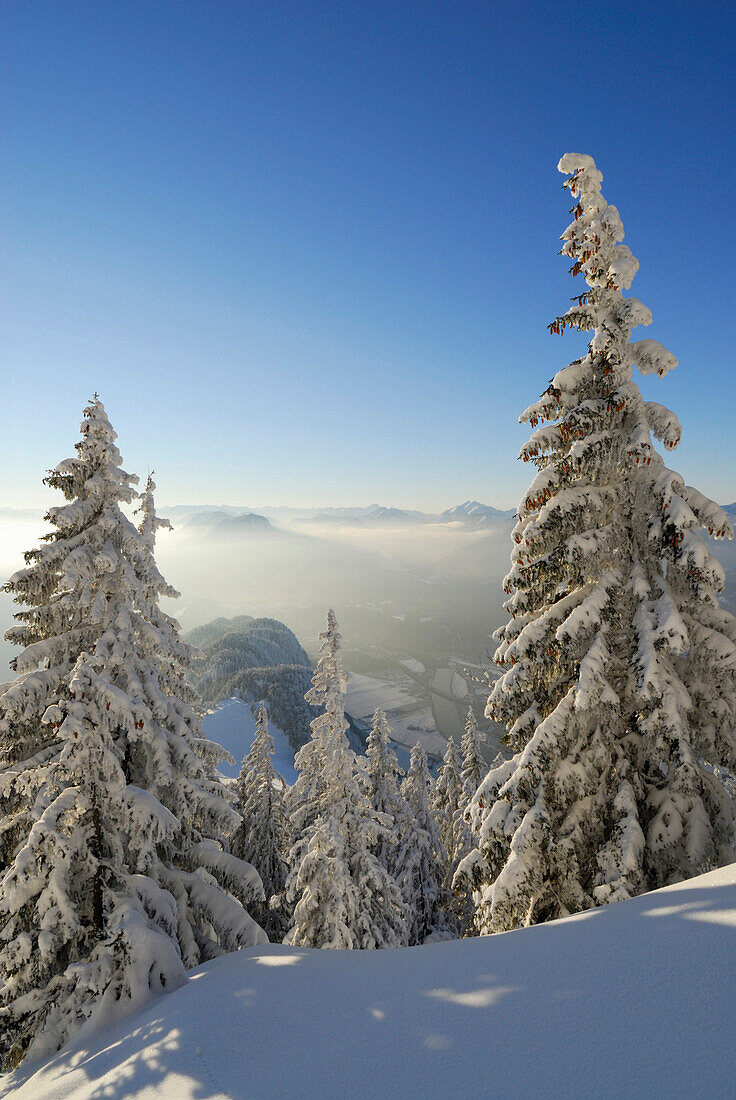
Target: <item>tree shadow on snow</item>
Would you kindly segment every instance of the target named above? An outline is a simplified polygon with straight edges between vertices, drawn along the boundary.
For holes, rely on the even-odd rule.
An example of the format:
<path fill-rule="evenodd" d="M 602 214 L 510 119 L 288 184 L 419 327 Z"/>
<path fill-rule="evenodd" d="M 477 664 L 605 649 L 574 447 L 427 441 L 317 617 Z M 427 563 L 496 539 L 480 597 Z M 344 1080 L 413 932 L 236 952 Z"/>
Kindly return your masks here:
<path fill-rule="evenodd" d="M 732 1096 L 736 1062 L 732 1037 L 736 978 L 736 885 L 683 886 L 674 890 L 650 894 L 562 921 L 506 934 L 405 950 L 377 952 L 328 952 L 270 946 L 215 960 L 179 990 L 155 1002 L 149 1011 L 90 1041 L 101 1046 L 93 1052 L 70 1051 L 43 1068 L 18 1096 L 56 1096 L 73 1080 L 84 1100 L 121 1100 L 142 1093 L 193 1100 L 222 1096 L 234 1098 L 389 1097 L 557 1097 Z"/>

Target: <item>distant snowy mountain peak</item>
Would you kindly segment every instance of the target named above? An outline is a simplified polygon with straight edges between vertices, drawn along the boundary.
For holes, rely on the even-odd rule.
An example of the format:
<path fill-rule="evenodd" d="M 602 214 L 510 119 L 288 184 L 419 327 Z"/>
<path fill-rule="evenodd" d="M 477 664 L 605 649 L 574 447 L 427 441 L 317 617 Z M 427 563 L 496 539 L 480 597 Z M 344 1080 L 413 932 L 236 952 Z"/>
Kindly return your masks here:
<path fill-rule="evenodd" d="M 500 510 L 476 500 L 468 500 L 453 508 L 447 509 L 441 514 L 444 516 L 459 516 L 496 515 L 505 514 Z"/>
<path fill-rule="evenodd" d="M 503 511 L 474 500 L 468 500 L 459 505 L 445 510 L 439 518 L 442 523 L 459 522 L 477 526 L 484 526 L 512 516 L 514 510 Z"/>
<path fill-rule="evenodd" d="M 425 522 L 428 518 L 425 514 L 417 511 L 409 511 L 392 507 L 375 506 L 365 518 L 372 522 L 401 524 L 408 523 Z"/>

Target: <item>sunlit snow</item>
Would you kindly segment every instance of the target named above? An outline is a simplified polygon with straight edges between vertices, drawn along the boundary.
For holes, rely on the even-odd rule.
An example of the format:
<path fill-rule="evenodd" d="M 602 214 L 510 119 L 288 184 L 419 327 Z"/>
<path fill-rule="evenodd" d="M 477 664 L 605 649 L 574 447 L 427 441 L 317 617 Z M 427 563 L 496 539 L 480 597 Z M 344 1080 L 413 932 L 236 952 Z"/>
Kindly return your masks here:
<path fill-rule="evenodd" d="M 212 1100 L 216 1098 L 419 1097 L 732 1097 L 736 1065 L 733 1040 L 733 992 L 736 974 L 736 865 L 669 888 L 564 920 L 496 936 L 393 951 L 317 951 L 279 946 L 255 947 L 201 966 L 181 989 L 155 999 L 145 1011 L 83 1045 L 73 1046 L 42 1067 L 29 1065 L 0 1085 L 0 1095 L 20 1100 L 88 1100 L 105 1097 L 175 1100 Z"/>

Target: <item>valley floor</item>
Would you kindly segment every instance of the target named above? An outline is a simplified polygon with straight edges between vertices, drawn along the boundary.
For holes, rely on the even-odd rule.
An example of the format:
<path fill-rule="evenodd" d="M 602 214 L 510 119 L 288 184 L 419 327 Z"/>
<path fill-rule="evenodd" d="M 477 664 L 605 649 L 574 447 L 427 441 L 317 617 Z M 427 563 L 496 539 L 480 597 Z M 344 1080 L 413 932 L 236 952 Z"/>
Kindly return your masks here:
<path fill-rule="evenodd" d="M 23 1100 L 121 1100 L 128 1097 L 191 1100 L 233 1098 L 504 1097 L 733 1097 L 736 1078 L 736 864 L 688 882 L 586 914 L 505 935 L 384 952 L 334 952 L 266 946 L 223 957 L 194 971 L 185 987 L 153 1001 L 143 1012 L 40 1065 L 31 1065 L 0 1084 L 0 1096 Z"/>

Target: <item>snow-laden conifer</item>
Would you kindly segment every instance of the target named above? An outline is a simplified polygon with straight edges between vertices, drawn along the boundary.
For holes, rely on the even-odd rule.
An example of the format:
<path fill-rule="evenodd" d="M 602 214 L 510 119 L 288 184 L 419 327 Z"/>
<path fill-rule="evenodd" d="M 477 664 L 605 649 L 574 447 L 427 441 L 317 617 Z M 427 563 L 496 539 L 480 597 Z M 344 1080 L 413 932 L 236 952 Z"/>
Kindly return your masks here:
<path fill-rule="evenodd" d="M 463 787 L 460 771 L 461 767 L 461 759 L 453 737 L 448 739 L 442 765 L 439 770 L 432 794 L 431 809 L 439 830 L 439 835 L 447 858 L 446 865 L 454 871 L 454 864 L 458 847 L 458 811 L 461 806 Z"/>
<path fill-rule="evenodd" d="M 455 817 L 451 866 L 452 877 L 450 882 L 454 897 L 452 907 L 457 916 L 461 934 L 468 935 L 474 926 L 475 908 L 471 891 L 466 881 L 454 879 L 459 863 L 476 847 L 477 840 L 472 827 L 473 818 L 468 810 L 473 798 L 487 772 L 488 768 L 482 755 L 481 746 L 482 739 L 472 705 L 468 709 L 463 737 L 461 743 L 462 760 L 460 772 L 461 788 Z"/>
<path fill-rule="evenodd" d="M 320 634 L 321 646 L 319 659 L 312 678 L 312 686 L 305 696 L 307 703 L 321 711 L 310 723 L 311 736 L 295 755 L 294 766 L 297 772 L 297 779 L 288 792 L 287 807 L 290 823 L 292 842 L 299 843 L 325 807 L 325 765 L 330 745 L 339 742 L 349 727 L 344 713 L 344 694 L 348 682 L 339 653 L 341 637 L 339 633 L 334 611 L 330 609 L 327 613 L 327 629 Z"/>
<path fill-rule="evenodd" d="M 465 726 L 465 730 L 461 742 L 462 763 L 461 768 L 462 792 L 460 798 L 460 806 L 464 810 L 475 794 L 488 769 L 482 754 L 481 746 L 482 740 L 473 708 L 469 706 Z"/>
<path fill-rule="evenodd" d="M 290 806 L 293 831 L 297 838 L 289 856 L 292 866 L 286 892 L 294 908 L 292 926 L 284 942 L 296 945 L 332 948 L 377 948 L 401 946 L 405 941 L 405 923 L 401 892 L 391 876 L 373 853 L 385 826 L 366 798 L 365 781 L 359 777 L 355 755 L 347 744 L 343 694 L 346 678 L 339 653 L 340 636 L 333 610 L 327 612 L 327 630 L 320 635 L 323 644 L 307 701 L 325 708 L 312 722 L 312 741 L 297 754 L 294 764 L 300 771 Z"/>
<path fill-rule="evenodd" d="M 411 824 L 402 837 L 403 848 L 402 862 L 406 869 L 402 884 L 407 911 L 408 941 L 410 946 L 421 944 L 431 939 L 449 938 L 452 934 L 445 913 L 448 903 L 447 893 L 443 885 L 443 869 L 446 859 L 437 824 L 431 812 L 432 782 L 428 769 L 426 754 L 418 741 L 411 749 L 410 766 L 400 791 L 412 811 Z"/>
<path fill-rule="evenodd" d="M 261 702 L 257 717 L 255 736 L 248 754 L 244 757 L 235 788 L 241 821 L 231 841 L 230 851 L 256 868 L 262 881 L 265 895 L 264 902 L 252 908 L 252 913 L 267 933 L 271 942 L 281 942 L 286 928 L 283 906 L 283 896 L 288 871 L 285 856 L 287 830 L 284 803 L 285 784 L 273 767 L 274 742 L 269 732 L 268 719 L 265 704 Z"/>
<path fill-rule="evenodd" d="M 472 906 L 466 892 L 452 893 L 453 880 L 460 860 L 467 854 L 471 847 L 469 843 L 470 829 L 463 816 L 464 805 L 463 800 L 464 790 L 461 774 L 462 760 L 454 739 L 449 737 L 442 764 L 439 770 L 432 795 L 431 808 L 437 826 L 444 853 L 441 883 L 444 891 L 445 911 L 449 927 L 455 935 L 461 935 L 467 932 L 472 911 Z"/>
<path fill-rule="evenodd" d="M 734 767 L 736 711 L 736 621 L 717 605 L 725 574 L 698 532 L 731 539 L 732 529 L 723 510 L 666 467 L 652 440 L 653 435 L 670 451 L 680 441 L 680 426 L 674 413 L 642 397 L 632 370 L 663 377 L 678 361 L 655 340 L 629 340 L 634 326 L 651 323 L 651 312 L 636 299 L 623 297 L 639 265 L 622 241 L 620 214 L 601 196 L 601 174 L 590 157 L 568 153 L 559 163 L 575 206 L 561 248 L 588 286 L 550 327 L 554 333 L 569 327 L 593 332 L 586 353 L 557 374 L 543 394 L 520 418 L 536 429 L 520 455 L 539 469 L 520 506 L 510 572 L 505 581 L 510 621 L 500 632 L 496 661 L 505 669 L 489 700 L 487 715 L 506 726 L 514 758 L 489 771 L 469 810 L 480 842 L 459 868 L 457 881 L 475 886 L 481 931 L 490 932 L 541 921 L 655 888 L 732 860 L 733 805 L 708 765 Z"/>
<path fill-rule="evenodd" d="M 4 587 L 23 608 L 14 615 L 18 624 L 5 633 L 7 640 L 23 647 L 23 652 L 10 663 L 19 678 L 3 696 L 0 711 L 0 758 L 4 770 L 17 762 L 28 764 L 13 775 L 4 774 L 0 791 L 0 866 L 7 864 L 20 837 L 30 829 L 29 809 L 48 772 L 44 765 L 59 754 L 60 743 L 54 726 L 44 725 L 38 720 L 62 680 L 70 675 L 80 653 L 92 649 L 104 630 L 101 618 L 114 582 L 115 552 L 107 553 L 112 534 L 118 543 L 144 551 L 134 527 L 120 511 L 120 504 L 128 504 L 138 496 L 134 487 L 138 478 L 123 471 L 114 436 L 101 404 L 95 399 L 85 412 L 76 458 L 66 460 L 48 475 L 44 483 L 62 492 L 69 503 L 49 510 L 46 519 L 53 530 L 42 538 L 43 545 L 24 554 L 27 567 L 15 573 Z"/>
<path fill-rule="evenodd" d="M 17 679 L 0 698 L 0 822 L 5 868 L 0 884 L 0 1057 L 4 1066 L 16 1065 L 28 1050 L 34 1057 L 56 1050 L 82 1026 L 95 1027 L 109 1015 L 127 1012 L 151 992 L 176 987 L 187 969 L 216 954 L 266 939 L 240 902 L 261 892 L 260 880 L 251 866 L 223 852 L 218 838 L 233 830 L 238 819 L 213 768 L 224 751 L 202 738 L 200 719 L 179 693 L 190 653 L 179 637 L 178 624 L 158 608 L 159 595 L 175 595 L 159 573 L 152 555 L 157 525 L 151 482 L 145 493 L 140 531 L 120 509 L 135 498 L 134 479 L 123 471 L 114 433 L 101 403 L 96 397 L 85 410 L 76 457 L 63 462 L 46 478 L 68 501 L 47 513 L 52 531 L 5 586 L 23 608 L 7 638 L 25 647 L 14 663 Z"/>
<path fill-rule="evenodd" d="M 400 786 L 403 775 L 396 756 L 390 744 L 391 730 L 384 711 L 379 706 L 374 713 L 371 731 L 367 737 L 366 764 L 366 790 L 371 807 L 385 826 L 385 831 L 378 835 L 375 853 L 392 878 L 400 885 L 403 881 L 412 856 L 402 838 L 412 827 L 413 813 L 401 793 Z"/>

